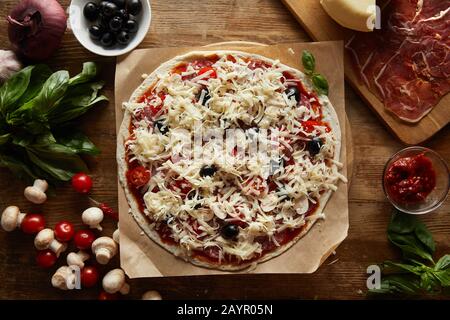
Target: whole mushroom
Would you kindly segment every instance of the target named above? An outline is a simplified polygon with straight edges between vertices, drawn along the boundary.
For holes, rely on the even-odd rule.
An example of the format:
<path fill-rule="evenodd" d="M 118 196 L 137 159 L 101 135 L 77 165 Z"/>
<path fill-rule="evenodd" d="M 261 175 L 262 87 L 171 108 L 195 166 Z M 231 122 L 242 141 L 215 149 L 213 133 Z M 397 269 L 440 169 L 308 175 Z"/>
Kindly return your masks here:
<path fill-rule="evenodd" d="M 53 287 L 63 290 L 70 290 L 75 288 L 76 280 L 76 276 L 71 267 L 67 266 L 61 266 L 63 267 L 58 268 L 54 275 L 52 276 L 51 281 Z"/>
<path fill-rule="evenodd" d="M 162 300 L 162 298 L 159 292 L 152 290 L 145 292 L 142 296 L 142 300 Z"/>
<path fill-rule="evenodd" d="M 105 237 L 100 237 L 95 240 L 92 244 L 92 252 L 95 254 L 97 262 L 104 265 L 108 263 L 111 259 L 113 257 L 117 254 L 118 248 L 117 244 L 112 238 L 104 236 Z"/>
<path fill-rule="evenodd" d="M 78 268 L 83 269 L 84 267 L 84 262 L 89 259 L 89 254 L 81 250 L 77 252 L 78 253 L 72 252 L 68 254 L 66 259 L 67 261 L 67 265 L 70 266 L 74 265 L 80 267 Z"/>
<path fill-rule="evenodd" d="M 1 225 L 4 230 L 8 232 L 12 231 L 17 228 L 20 227 L 24 233 L 31 234 L 35 234 L 45 228 L 45 220 L 43 216 L 39 214 L 29 214 L 21 213 L 19 208 L 16 206 L 8 206 L 3 212 L 1 218 Z"/>
<path fill-rule="evenodd" d="M 1 225 L 4 230 L 8 232 L 10 232 L 14 230 L 20 226 L 23 219 L 26 215 L 25 213 L 21 213 L 19 207 L 15 206 L 9 206 L 3 211 L 1 219 Z"/>
<path fill-rule="evenodd" d="M 119 225 L 118 223 L 117 228 L 113 233 L 112 237 L 115 242 L 119 245 L 120 236 Z"/>
<path fill-rule="evenodd" d="M 59 258 L 59 255 L 67 249 L 67 244 L 63 243 L 60 242 L 55 239 L 53 230 L 48 228 L 41 230 L 36 236 L 34 242 L 36 249 L 41 250 L 49 249 L 52 250 Z"/>
<path fill-rule="evenodd" d="M 47 199 L 47 196 L 45 192 L 46 192 L 48 188 L 48 184 L 45 180 L 37 179 L 33 182 L 33 186 L 28 186 L 30 187 L 25 188 L 24 193 L 25 198 L 29 200 L 31 202 L 35 204 L 40 204 L 44 203 Z"/>
<path fill-rule="evenodd" d="M 125 272 L 121 269 L 114 269 L 110 271 L 109 271 L 104 277 L 102 281 L 103 288 L 107 293 L 112 294 L 119 292 L 124 295 L 128 294 L 130 290 L 130 286 L 126 283 Z"/>
<path fill-rule="evenodd" d="M 86 209 L 82 214 L 82 219 L 83 223 L 87 225 L 91 228 L 95 228 L 99 230 L 100 231 L 102 231 L 102 226 L 101 228 L 100 224 L 103 220 L 104 216 L 103 211 L 97 207 L 93 207 Z"/>

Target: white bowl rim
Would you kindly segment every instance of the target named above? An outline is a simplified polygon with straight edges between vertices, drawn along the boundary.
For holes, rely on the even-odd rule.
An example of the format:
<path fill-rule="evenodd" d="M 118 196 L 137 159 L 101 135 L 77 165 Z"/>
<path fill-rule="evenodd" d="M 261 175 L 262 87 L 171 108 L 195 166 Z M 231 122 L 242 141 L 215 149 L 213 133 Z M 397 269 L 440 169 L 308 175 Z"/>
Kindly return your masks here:
<path fill-rule="evenodd" d="M 148 22 L 139 27 L 144 28 L 142 34 L 142 38 L 137 40 L 135 44 L 127 46 L 122 49 L 118 50 L 111 50 L 109 53 L 106 49 L 100 53 L 100 52 L 95 50 L 92 45 L 91 47 L 88 42 L 81 38 L 79 32 L 71 28 L 73 34 L 80 44 L 86 49 L 91 52 L 100 56 L 109 57 L 115 57 L 120 56 L 126 54 L 130 52 L 140 45 L 145 38 L 150 28 L 152 19 L 152 12 L 151 7 L 150 0 L 142 0 L 144 4 L 143 4 L 148 10 L 148 16 L 149 14 Z M 72 0 L 68 8 L 68 24 L 71 20 L 70 13 L 71 12 L 74 0 Z"/>

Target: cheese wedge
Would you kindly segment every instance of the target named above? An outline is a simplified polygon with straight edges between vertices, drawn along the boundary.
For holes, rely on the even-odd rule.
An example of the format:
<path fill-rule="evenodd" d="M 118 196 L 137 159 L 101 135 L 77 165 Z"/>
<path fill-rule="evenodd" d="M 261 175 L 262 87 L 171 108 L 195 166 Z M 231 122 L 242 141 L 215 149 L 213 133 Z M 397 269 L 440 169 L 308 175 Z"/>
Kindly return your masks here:
<path fill-rule="evenodd" d="M 365 32 L 373 31 L 376 21 L 376 0 L 321 0 L 321 5 L 331 18 L 344 27 L 355 30 Z"/>

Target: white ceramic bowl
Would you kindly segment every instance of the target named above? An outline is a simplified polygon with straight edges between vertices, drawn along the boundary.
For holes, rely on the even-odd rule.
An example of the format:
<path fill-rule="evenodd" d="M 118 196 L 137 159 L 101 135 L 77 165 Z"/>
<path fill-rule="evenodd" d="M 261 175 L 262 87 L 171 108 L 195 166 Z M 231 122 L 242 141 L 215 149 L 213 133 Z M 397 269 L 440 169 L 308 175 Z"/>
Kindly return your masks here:
<path fill-rule="evenodd" d="M 137 47 L 144 39 L 149 29 L 151 21 L 151 7 L 148 0 L 142 0 L 142 11 L 136 18 L 139 25 L 139 29 L 128 45 L 124 46 L 118 44 L 108 48 L 105 48 L 91 39 L 89 33 L 88 29 L 91 24 L 83 15 L 83 9 L 85 4 L 91 1 L 100 3 L 100 0 L 72 0 L 69 9 L 69 19 L 70 27 L 73 31 L 74 34 L 77 39 L 85 48 L 94 53 L 103 56 L 119 56 L 128 53 Z"/>

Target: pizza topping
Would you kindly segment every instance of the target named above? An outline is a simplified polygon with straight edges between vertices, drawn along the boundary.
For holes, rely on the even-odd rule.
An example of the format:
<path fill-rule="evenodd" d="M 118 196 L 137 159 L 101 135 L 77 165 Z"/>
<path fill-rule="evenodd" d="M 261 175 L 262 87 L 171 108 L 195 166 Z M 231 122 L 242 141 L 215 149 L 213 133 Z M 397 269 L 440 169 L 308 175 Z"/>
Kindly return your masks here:
<path fill-rule="evenodd" d="M 234 239 L 238 236 L 239 232 L 239 227 L 235 224 L 225 224 L 221 229 L 221 234 L 223 238 L 228 239 Z"/>
<path fill-rule="evenodd" d="M 139 188 L 147 184 L 150 179 L 151 175 L 150 171 L 143 166 L 139 166 L 127 171 L 127 177 L 128 181 L 134 188 Z"/>
<path fill-rule="evenodd" d="M 323 146 L 323 140 L 317 137 L 314 137 L 313 139 L 307 142 L 307 148 L 311 156 L 316 156 L 320 151 L 322 146 Z"/>
<path fill-rule="evenodd" d="M 161 134 L 165 135 L 169 132 L 169 128 L 167 124 L 165 123 L 165 119 L 159 119 L 154 122 L 154 126 Z"/>
<path fill-rule="evenodd" d="M 218 168 L 214 165 L 209 166 L 205 165 L 207 166 L 203 166 L 200 171 L 200 175 L 201 177 L 212 176 L 216 173 L 217 169 Z"/>
<path fill-rule="evenodd" d="M 135 168 L 148 174 L 148 179 L 136 179 L 140 189 L 132 194 L 145 202 L 141 210 L 148 216 L 151 226 L 165 243 L 179 246 L 185 255 L 201 255 L 214 262 L 239 263 L 256 259 L 295 238 L 308 223 L 324 217 L 320 214 L 314 214 L 323 193 L 336 191 L 338 180 L 346 180 L 338 171 L 341 165 L 335 158 L 340 137 L 335 135 L 329 123 L 333 118 L 323 111 L 323 107 L 331 108 L 326 99 L 315 94 L 308 79 L 300 75 L 294 76 L 288 68 L 277 61 L 272 63 L 235 54 L 227 54 L 181 63 L 166 74 L 158 75 L 158 79 L 137 103 L 124 104 L 131 115 L 130 137 L 126 142 L 129 176 Z M 197 143 L 195 133 L 202 129 L 203 140 Z M 165 131 L 162 124 L 170 126 L 170 131 Z M 134 188 L 133 179 L 129 178 L 129 184 Z M 254 145 L 267 147 L 254 149 Z"/>

